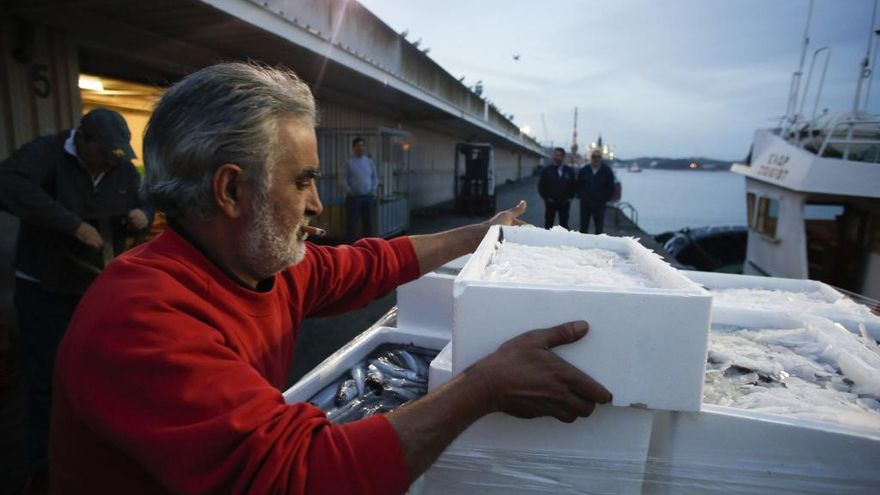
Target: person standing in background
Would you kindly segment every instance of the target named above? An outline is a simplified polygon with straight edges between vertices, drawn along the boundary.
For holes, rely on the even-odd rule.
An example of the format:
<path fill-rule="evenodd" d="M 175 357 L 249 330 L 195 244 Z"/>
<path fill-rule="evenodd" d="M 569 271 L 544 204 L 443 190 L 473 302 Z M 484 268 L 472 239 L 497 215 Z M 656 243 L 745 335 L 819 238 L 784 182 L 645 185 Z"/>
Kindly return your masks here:
<path fill-rule="evenodd" d="M 49 418 L 53 368 L 57 348 L 80 298 L 109 260 L 126 249 L 126 234 L 146 229 L 150 223 L 148 211 L 139 193 L 140 176 L 131 161 L 135 154 L 130 144 L 131 134 L 122 116 L 116 112 L 100 108 L 83 115 L 78 128 L 40 137 L 25 144 L 0 164 L 0 205 L 21 220 L 15 260 L 16 280 L 14 298 L 24 363 L 28 405 L 28 459 L 34 487 L 43 482 L 48 465 Z"/>
<path fill-rule="evenodd" d="M 572 168 L 564 164 L 565 152 L 563 148 L 556 147 L 553 153 L 553 163 L 547 166 L 542 170 L 538 186 L 540 196 L 545 200 L 545 228 L 549 229 L 553 226 L 555 218 L 558 212 L 559 224 L 569 230 L 569 216 L 571 200 L 575 195 L 575 173 Z"/>
<path fill-rule="evenodd" d="M 593 149 L 590 155 L 590 164 L 581 168 L 578 174 L 576 187 L 580 205 L 580 231 L 588 234 L 590 223 L 591 217 L 595 226 L 595 234 L 603 234 L 604 219 L 606 204 L 613 196 L 615 179 L 612 170 L 602 162 L 602 151 L 598 149 Z"/>
<path fill-rule="evenodd" d="M 352 153 L 343 169 L 342 183 L 346 194 L 346 234 L 349 241 L 357 238 L 357 226 L 359 219 L 361 224 L 361 237 L 372 237 L 376 235 L 373 225 L 373 215 L 376 198 L 376 192 L 379 182 L 375 164 L 371 158 L 365 153 L 366 149 L 365 140 L 361 137 L 356 137 L 352 142 Z"/>

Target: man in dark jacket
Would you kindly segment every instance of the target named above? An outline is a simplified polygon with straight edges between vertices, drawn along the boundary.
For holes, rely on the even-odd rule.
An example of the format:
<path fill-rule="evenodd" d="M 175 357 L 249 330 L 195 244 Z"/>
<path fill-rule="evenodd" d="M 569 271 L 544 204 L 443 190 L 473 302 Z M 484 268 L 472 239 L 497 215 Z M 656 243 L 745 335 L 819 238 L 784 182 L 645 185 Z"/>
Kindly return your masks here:
<path fill-rule="evenodd" d="M 565 152 L 562 148 L 555 148 L 553 154 L 553 163 L 545 167 L 541 173 L 538 186 L 540 196 L 545 200 L 545 228 L 550 229 L 553 225 L 558 211 L 559 223 L 564 228 L 569 229 L 568 221 L 571 201 L 575 194 L 575 174 L 572 168 L 564 164 Z"/>
<path fill-rule="evenodd" d="M 588 234 L 591 217 L 593 219 L 596 234 L 603 234 L 603 226 L 606 203 L 610 200 L 614 192 L 614 175 L 611 169 L 602 162 L 602 152 L 598 148 L 591 152 L 589 165 L 585 166 L 579 171 L 577 179 L 577 193 L 580 203 L 580 231 Z"/>
<path fill-rule="evenodd" d="M 52 372 L 56 350 L 80 297 L 108 261 L 124 249 L 127 233 L 148 228 L 149 219 L 139 193 L 140 176 L 130 161 L 135 155 L 130 145 L 130 132 L 121 114 L 105 109 L 96 109 L 83 116 L 77 129 L 40 137 L 24 145 L 0 163 L 0 206 L 21 219 L 15 262 L 16 283 L 14 301 L 21 338 L 28 396 L 28 455 L 31 468 L 38 475 L 48 467 L 47 455 Z"/>

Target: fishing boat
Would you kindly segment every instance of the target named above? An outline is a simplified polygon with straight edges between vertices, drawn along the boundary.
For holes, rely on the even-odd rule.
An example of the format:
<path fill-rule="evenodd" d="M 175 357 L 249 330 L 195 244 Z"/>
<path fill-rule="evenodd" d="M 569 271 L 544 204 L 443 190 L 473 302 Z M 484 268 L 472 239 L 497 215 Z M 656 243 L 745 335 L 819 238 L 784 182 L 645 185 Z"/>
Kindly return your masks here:
<path fill-rule="evenodd" d="M 880 299 L 880 116 L 869 113 L 872 50 L 877 42 L 872 28 L 866 53 L 860 64 L 852 108 L 844 111 L 825 113 L 818 112 L 825 75 L 831 56 L 827 46 L 815 49 L 803 88 L 801 77 L 810 39 L 805 34 L 800 66 L 793 76 L 786 113 L 777 128 L 756 130 L 749 158 L 744 163 L 734 164 L 731 170 L 746 177 L 748 234 L 744 273 L 764 276 L 819 280 L 873 300 Z M 807 114 L 805 107 L 815 73 L 819 74 L 812 110 Z"/>
<path fill-rule="evenodd" d="M 633 162 L 628 169 L 628 172 L 633 173 L 640 173 L 642 170 L 640 166 L 639 166 L 637 162 Z"/>
<path fill-rule="evenodd" d="M 684 257 L 674 256 L 679 263 L 699 270 L 726 271 L 735 263 L 716 263 L 713 259 L 729 258 L 731 253 L 742 251 L 739 258 L 743 274 L 823 281 L 876 307 L 880 298 L 880 116 L 868 112 L 876 35 L 871 30 L 867 51 L 860 64 L 852 108 L 835 112 L 819 111 L 824 83 L 831 56 L 830 47 L 814 49 L 808 71 L 804 72 L 809 46 L 809 27 L 813 8 L 810 4 L 799 68 L 793 73 L 786 112 L 775 128 L 757 129 L 747 160 L 732 166 L 731 171 L 746 177 L 747 226 L 737 229 L 746 235 L 745 250 L 740 241 L 727 242 L 731 232 L 705 227 L 664 234 L 659 240 L 673 254 L 691 253 Z M 806 109 L 809 97 L 813 108 Z"/>

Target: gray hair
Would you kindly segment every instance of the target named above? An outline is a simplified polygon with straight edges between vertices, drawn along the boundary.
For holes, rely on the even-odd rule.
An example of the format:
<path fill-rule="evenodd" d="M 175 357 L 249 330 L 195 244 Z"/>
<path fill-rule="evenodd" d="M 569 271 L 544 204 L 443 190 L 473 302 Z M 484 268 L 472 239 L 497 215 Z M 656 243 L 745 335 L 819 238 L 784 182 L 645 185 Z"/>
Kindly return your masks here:
<path fill-rule="evenodd" d="M 290 70 L 245 63 L 224 63 L 202 69 L 188 76 L 170 88 L 158 102 L 148 123 L 144 138 L 145 175 L 141 189 L 153 206 L 171 217 L 191 217 L 209 219 L 215 211 L 212 195 L 212 178 L 217 169 L 225 163 L 234 163 L 242 167 L 245 176 L 255 183 L 259 194 L 266 194 L 277 150 L 278 120 L 289 117 L 304 118 L 310 125 L 315 126 L 316 111 L 314 99 L 307 85 Z"/>

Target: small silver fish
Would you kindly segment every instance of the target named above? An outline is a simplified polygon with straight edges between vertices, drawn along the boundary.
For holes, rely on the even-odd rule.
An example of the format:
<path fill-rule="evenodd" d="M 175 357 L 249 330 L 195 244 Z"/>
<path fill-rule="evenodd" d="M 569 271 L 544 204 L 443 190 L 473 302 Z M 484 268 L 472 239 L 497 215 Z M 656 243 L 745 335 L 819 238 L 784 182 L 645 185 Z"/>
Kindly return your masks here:
<path fill-rule="evenodd" d="M 356 383 L 352 378 L 341 382 L 338 385 L 336 396 L 336 405 L 341 406 L 353 400 L 359 395 Z"/>
<path fill-rule="evenodd" d="M 388 375 L 400 378 L 403 378 L 416 381 L 424 381 L 424 378 L 419 377 L 417 373 L 413 371 L 397 366 L 387 360 L 380 357 L 380 358 L 371 360 L 370 363 L 380 370 L 384 375 L 388 376 Z"/>
<path fill-rule="evenodd" d="M 386 385 L 383 389 L 382 396 L 387 394 L 394 398 L 403 402 L 407 402 L 418 398 L 422 395 L 403 387 L 397 387 Z"/>
<path fill-rule="evenodd" d="M 353 380 L 355 380 L 356 385 L 358 393 L 358 395 L 363 395 L 365 390 L 365 381 L 366 377 L 364 367 L 364 363 L 362 362 L 354 366 L 350 369 L 350 373 Z"/>
<path fill-rule="evenodd" d="M 334 405 L 338 386 L 336 383 L 332 383 L 313 396 L 308 402 L 320 409 L 326 411 Z"/>
<path fill-rule="evenodd" d="M 366 386 L 378 394 L 380 392 L 383 386 L 385 377 L 383 373 L 374 365 L 370 363 L 367 367 L 365 382 Z"/>

